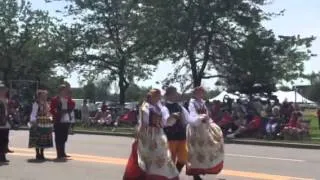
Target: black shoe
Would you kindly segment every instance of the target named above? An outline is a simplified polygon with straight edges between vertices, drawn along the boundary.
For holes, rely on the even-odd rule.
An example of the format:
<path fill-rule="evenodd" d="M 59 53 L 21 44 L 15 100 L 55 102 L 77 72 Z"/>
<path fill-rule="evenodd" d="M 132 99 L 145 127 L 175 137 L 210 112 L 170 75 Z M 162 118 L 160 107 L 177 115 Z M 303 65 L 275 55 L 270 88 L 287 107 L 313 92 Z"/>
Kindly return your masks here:
<path fill-rule="evenodd" d="M 7 153 L 13 153 L 15 152 L 9 149 L 7 149 Z"/>
<path fill-rule="evenodd" d="M 67 158 L 71 158 L 71 156 L 69 155 L 64 154 L 63 157 Z"/>
<path fill-rule="evenodd" d="M 36 154 L 36 160 L 42 160 L 41 155 L 40 154 Z"/>
<path fill-rule="evenodd" d="M 0 163 L 7 163 L 11 161 L 7 160 L 5 155 L 3 154 L 1 155 L 0 156 Z"/>
<path fill-rule="evenodd" d="M 194 178 L 192 179 L 197 180 L 202 180 L 202 178 L 198 175 L 196 175 L 192 177 Z"/>

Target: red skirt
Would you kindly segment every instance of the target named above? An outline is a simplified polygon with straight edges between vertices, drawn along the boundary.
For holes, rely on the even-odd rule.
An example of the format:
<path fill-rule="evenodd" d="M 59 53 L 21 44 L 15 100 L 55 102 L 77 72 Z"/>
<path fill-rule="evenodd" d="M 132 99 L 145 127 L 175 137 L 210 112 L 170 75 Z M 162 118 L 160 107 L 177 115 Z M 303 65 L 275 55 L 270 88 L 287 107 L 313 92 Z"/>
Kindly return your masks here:
<path fill-rule="evenodd" d="M 179 177 L 177 177 L 169 179 L 166 177 L 157 175 L 153 175 L 145 173 L 139 166 L 138 163 L 138 156 L 137 152 L 138 146 L 138 142 L 139 141 L 135 140 L 132 145 L 132 150 L 126 166 L 125 171 L 123 178 L 123 180 L 179 180 Z"/>
<path fill-rule="evenodd" d="M 138 153 L 137 155 L 138 142 L 139 141 L 135 140 L 132 145 L 132 150 L 126 166 L 125 171 L 123 178 L 123 180 L 141 180 L 145 179 L 145 174 L 143 170 L 139 167 L 138 162 Z"/>
<path fill-rule="evenodd" d="M 190 168 L 187 168 L 186 170 L 186 174 L 190 176 L 197 175 L 214 174 L 219 174 L 223 168 L 224 163 L 222 160 L 222 162 L 218 164 L 214 167 L 207 169 Z"/>

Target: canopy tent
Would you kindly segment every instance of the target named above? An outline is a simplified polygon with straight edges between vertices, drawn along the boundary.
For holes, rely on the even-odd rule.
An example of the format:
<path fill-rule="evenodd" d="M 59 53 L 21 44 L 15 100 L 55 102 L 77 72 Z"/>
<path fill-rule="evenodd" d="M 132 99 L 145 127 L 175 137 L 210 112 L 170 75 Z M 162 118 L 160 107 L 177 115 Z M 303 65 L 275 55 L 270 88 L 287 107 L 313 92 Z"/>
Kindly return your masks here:
<path fill-rule="evenodd" d="M 314 104 L 316 103 L 312 101 L 307 99 L 297 92 L 293 91 L 278 91 L 272 94 L 276 96 L 277 96 L 278 99 L 280 103 L 284 102 L 286 100 L 289 102 L 306 103 L 307 104 Z"/>
<path fill-rule="evenodd" d="M 219 95 L 209 100 L 212 102 L 213 101 L 218 101 L 223 102 L 223 101 L 227 96 L 232 99 L 235 100 L 239 99 L 239 96 L 229 93 L 225 91 L 222 91 Z"/>

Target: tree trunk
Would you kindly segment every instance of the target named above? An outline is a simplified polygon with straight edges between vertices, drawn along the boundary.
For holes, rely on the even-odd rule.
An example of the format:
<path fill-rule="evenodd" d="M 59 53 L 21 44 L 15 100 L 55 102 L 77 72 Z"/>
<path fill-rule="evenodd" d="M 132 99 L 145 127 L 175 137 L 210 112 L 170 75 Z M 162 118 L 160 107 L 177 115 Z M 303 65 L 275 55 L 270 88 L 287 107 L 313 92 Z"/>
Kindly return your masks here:
<path fill-rule="evenodd" d="M 200 77 L 196 77 L 198 78 L 194 79 L 194 84 L 193 82 L 194 88 L 197 87 L 201 86 L 202 80 L 202 78 Z"/>
<path fill-rule="evenodd" d="M 119 75 L 119 90 L 120 88 L 119 101 L 120 105 L 123 106 L 125 105 L 125 93 L 128 87 L 129 87 L 129 83 L 126 80 L 125 75 L 125 71 L 126 61 L 123 57 L 120 61 L 119 72 L 118 77 Z"/>

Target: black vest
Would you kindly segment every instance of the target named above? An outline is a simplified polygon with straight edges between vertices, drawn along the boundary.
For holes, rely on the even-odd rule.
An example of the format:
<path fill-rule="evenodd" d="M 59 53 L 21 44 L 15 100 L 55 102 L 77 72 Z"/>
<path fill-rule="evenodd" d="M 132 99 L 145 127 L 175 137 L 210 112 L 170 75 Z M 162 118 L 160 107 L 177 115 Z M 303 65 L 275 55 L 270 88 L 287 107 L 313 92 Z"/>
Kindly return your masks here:
<path fill-rule="evenodd" d="M 165 134 L 166 134 L 169 141 L 172 140 L 186 140 L 186 127 L 184 123 L 183 119 L 178 120 L 173 126 L 164 128 Z M 179 112 L 182 113 L 182 109 L 180 105 L 177 103 L 169 104 L 171 103 L 166 103 L 166 107 L 167 107 L 170 113 L 170 114 Z"/>

